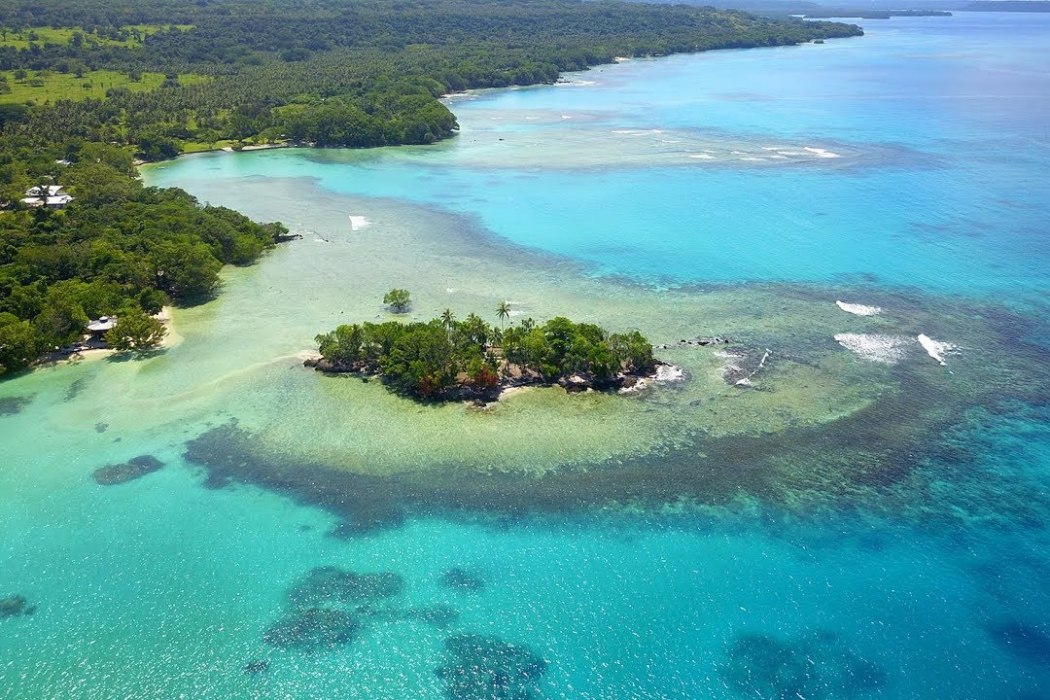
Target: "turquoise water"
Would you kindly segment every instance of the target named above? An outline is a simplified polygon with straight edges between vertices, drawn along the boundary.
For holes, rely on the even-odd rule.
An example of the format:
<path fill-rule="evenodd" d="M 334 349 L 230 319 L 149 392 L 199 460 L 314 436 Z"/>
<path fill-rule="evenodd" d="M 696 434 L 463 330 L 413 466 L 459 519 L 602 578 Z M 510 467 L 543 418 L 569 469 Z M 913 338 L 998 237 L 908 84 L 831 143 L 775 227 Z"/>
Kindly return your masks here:
<path fill-rule="evenodd" d="M 870 23 L 867 37 L 815 46 L 630 61 L 571 77 L 571 84 L 452 98 L 463 133 L 436 148 L 343 152 L 291 150 L 192 157 L 148 170 L 149 184 L 174 185 L 262 218 L 279 217 L 305 236 L 253 268 L 229 272 L 219 300 L 174 316 L 181 343 L 143 362 L 92 361 L 44 370 L 0 384 L 4 454 L 0 477 L 0 596 L 22 594 L 36 612 L 0 618 L 0 698 L 352 697 L 350 698 L 1041 698 L 1050 696 L 1050 493 L 1050 415 L 1045 388 L 1050 213 L 1043 190 L 1050 171 L 1050 17 L 961 14 Z M 955 412 L 981 351 L 948 313 L 936 332 L 961 346 L 944 367 L 894 368 L 919 403 L 951 405 L 953 414 L 910 451 L 901 476 L 852 483 L 810 510 L 741 485 L 738 497 L 693 506 L 676 501 L 573 508 L 524 481 L 511 509 L 448 496 L 432 503 L 380 480 L 341 481 L 351 510 L 394 493 L 414 502 L 403 518 L 360 533 L 343 530 L 345 511 L 312 464 L 341 433 L 362 463 L 377 463 L 385 448 L 409 475 L 439 461 L 458 478 L 481 482 L 482 475 L 454 470 L 487 450 L 509 461 L 516 439 L 474 425 L 501 417 L 398 408 L 359 387 L 327 384 L 300 370 L 294 354 L 347 310 L 366 314 L 363 297 L 400 282 L 411 288 L 422 313 L 451 304 L 460 314 L 510 289 L 530 314 L 601 297 L 601 318 L 629 316 L 634 300 L 664 294 L 685 308 L 708 299 L 666 287 L 715 288 L 743 306 L 770 291 L 805 298 L 875 300 L 897 324 L 904 309 L 950 309 L 1037 343 L 1019 350 L 1031 373 L 991 398 Z M 313 568 L 399 575 L 397 591 L 323 602 L 353 617 L 349 643 L 314 649 L 307 642 L 310 622 L 287 596 Z M 557 420 L 605 437 L 635 430 L 640 441 L 672 392 L 618 414 L 581 402 Z M 99 486 L 91 472 L 145 453 L 164 461 L 164 468 L 124 484 Z M 673 433 L 680 443 L 669 456 L 635 454 L 632 473 L 672 471 L 707 443 Z M 235 483 L 223 486 L 187 453 L 202 434 L 215 454 L 227 448 Z M 369 443 L 405 414 L 425 427 L 403 442 Z M 748 321 L 771 328 L 787 308 L 765 301 Z M 231 420 L 256 433 L 251 453 L 220 429 Z M 300 645 L 276 644 L 275 622 L 297 620 Z M 569 444 L 528 458 L 553 464 L 572 458 Z M 357 403 L 352 413 L 324 415 L 340 391 Z M 830 424 L 828 446 L 850 443 L 843 422 Z M 256 486 L 236 474 L 279 470 Z M 677 332 L 673 320 L 645 320 L 660 332 Z M 804 492 L 811 464 L 794 464 Z M 363 216 L 372 225 L 351 230 L 346 216 Z M 843 314 L 842 331 L 862 321 Z"/>

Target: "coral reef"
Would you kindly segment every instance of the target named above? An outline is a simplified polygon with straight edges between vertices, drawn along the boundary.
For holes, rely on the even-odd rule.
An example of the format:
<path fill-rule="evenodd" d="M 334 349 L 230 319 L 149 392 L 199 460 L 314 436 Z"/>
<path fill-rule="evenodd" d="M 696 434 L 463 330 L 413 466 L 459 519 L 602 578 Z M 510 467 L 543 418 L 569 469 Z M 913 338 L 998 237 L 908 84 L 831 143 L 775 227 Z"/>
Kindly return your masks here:
<path fill-rule="evenodd" d="M 143 455 L 132 458 L 125 463 L 107 465 L 93 471 L 93 478 L 99 485 L 115 485 L 125 483 L 137 479 L 162 468 L 164 463 L 151 455 Z"/>
<path fill-rule="evenodd" d="M 268 660 L 254 659 L 244 665 L 242 669 L 245 674 L 252 675 L 263 673 L 269 669 L 269 664 Z"/>
<path fill-rule="evenodd" d="M 999 622 L 987 627 L 987 631 L 998 644 L 1019 658 L 1040 668 L 1045 668 L 1047 662 L 1050 658 L 1050 635 L 1045 629 L 1011 620 Z"/>
<path fill-rule="evenodd" d="M 14 415 L 22 411 L 32 400 L 32 396 L 12 396 L 10 397 L 4 397 L 0 398 L 0 416 L 5 416 Z"/>
<path fill-rule="evenodd" d="M 21 616 L 31 616 L 36 610 L 35 606 L 29 604 L 28 600 L 24 596 L 18 595 L 12 595 L 0 598 L 0 620 L 12 617 Z"/>
<path fill-rule="evenodd" d="M 448 684 L 446 693 L 450 700 L 526 700 L 533 696 L 537 682 L 546 671 L 547 662 L 526 647 L 508 643 L 495 638 L 478 635 L 457 635 L 447 639 L 445 645 L 451 661 L 434 672 Z"/>
<path fill-rule="evenodd" d="M 459 617 L 459 612 L 455 609 L 449 606 L 441 604 L 436 604 L 431 606 L 416 608 L 410 608 L 402 611 L 402 619 L 422 622 L 443 630 L 453 624 Z"/>
<path fill-rule="evenodd" d="M 323 604 L 338 603 L 354 603 L 388 598 L 396 596 L 404 590 L 404 580 L 399 574 L 388 572 L 359 574 L 332 566 L 316 567 L 291 587 L 287 594 L 288 601 L 293 607 L 308 608 Z"/>
<path fill-rule="evenodd" d="M 474 573 L 466 569 L 459 567 L 453 567 L 444 572 L 440 581 L 442 586 L 458 591 L 469 592 L 477 592 L 484 588 L 484 580 Z"/>
<path fill-rule="evenodd" d="M 849 650 L 835 634 L 819 630 L 794 639 L 784 640 L 761 634 L 743 634 L 737 637 L 729 649 L 727 662 L 722 669 L 722 675 L 728 686 L 741 697 L 792 700 L 803 697 L 812 700 L 861 697 L 880 688 L 884 673 L 874 664 Z"/>
<path fill-rule="evenodd" d="M 359 628 L 358 622 L 345 611 L 325 608 L 309 608 L 287 614 L 272 625 L 264 632 L 263 639 L 267 644 L 286 649 L 292 649 L 310 653 L 328 650 L 349 643 L 355 636 Z"/>

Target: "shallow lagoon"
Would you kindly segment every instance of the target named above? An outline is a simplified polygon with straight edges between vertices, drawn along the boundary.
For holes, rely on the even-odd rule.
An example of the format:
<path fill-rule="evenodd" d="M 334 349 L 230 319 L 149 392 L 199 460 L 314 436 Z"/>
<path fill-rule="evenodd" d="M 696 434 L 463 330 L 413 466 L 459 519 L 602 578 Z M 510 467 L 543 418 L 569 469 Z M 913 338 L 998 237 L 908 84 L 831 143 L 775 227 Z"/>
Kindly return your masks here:
<path fill-rule="evenodd" d="M 261 219 L 279 218 L 304 235 L 251 269 L 228 270 L 219 300 L 174 315 L 180 343 L 143 362 L 96 361 L 42 370 L 0 386 L 10 410 L 0 416 L 8 460 L 0 469 L 0 594 L 21 593 L 37 613 L 0 620 L 0 688 L 13 697 L 277 697 L 338 694 L 351 697 L 463 697 L 495 673 L 542 697 L 1039 697 L 1047 692 L 1047 497 L 1043 484 L 1050 464 L 1045 343 L 1046 210 L 1035 185 L 1048 171 L 1047 143 L 1037 118 L 1048 77 L 1040 19 L 962 15 L 878 23 L 864 39 L 807 47 L 628 62 L 577 77 L 594 83 L 494 93 L 454 101 L 464 133 L 438 148 L 339 153 L 301 150 L 188 158 L 147 170 L 149 184 L 176 184 Z M 488 311 L 510 298 L 515 317 L 563 314 L 617 328 L 637 327 L 659 343 L 719 334 L 752 363 L 768 349 L 771 360 L 746 390 L 723 381 L 724 358 L 708 348 L 674 348 L 660 353 L 687 370 L 690 380 L 625 398 L 528 391 L 483 412 L 461 406 L 422 407 L 390 397 L 377 384 L 323 377 L 300 366 L 313 335 L 343 321 L 382 317 L 381 294 L 395 284 L 413 290 L 413 317 Z M 347 644 L 313 652 L 266 645 L 264 632 L 290 613 L 286 592 L 314 568 L 328 564 L 359 573 L 396 572 L 406 583 L 397 596 L 345 608 L 357 622 Z M 904 338 L 895 364 L 873 362 L 835 342 L 841 332 Z M 147 453 L 166 466 L 127 484 L 99 486 L 91 473 Z M 941 367 L 913 340 L 920 332 L 958 347 Z M 784 163 L 745 161 L 766 146 L 813 154 Z M 483 584 L 473 592 L 441 585 L 449 569 L 465 570 Z M 837 299 L 883 307 L 878 316 L 856 317 L 834 305 Z M 448 679 L 467 664 L 483 671 L 458 685 Z"/>

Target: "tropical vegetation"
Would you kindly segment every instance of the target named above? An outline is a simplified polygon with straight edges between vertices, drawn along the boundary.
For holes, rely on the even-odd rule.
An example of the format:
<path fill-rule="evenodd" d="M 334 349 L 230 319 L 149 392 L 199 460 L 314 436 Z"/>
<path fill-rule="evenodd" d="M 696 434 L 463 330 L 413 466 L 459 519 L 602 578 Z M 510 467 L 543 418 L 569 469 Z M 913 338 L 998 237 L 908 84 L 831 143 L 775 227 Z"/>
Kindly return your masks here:
<path fill-rule="evenodd" d="M 13 0 L 0 6 L 0 87 L 27 100 L 0 113 L 0 128 L 35 143 L 53 143 L 71 138 L 134 146 L 141 157 L 154 161 L 202 144 L 295 141 L 325 146 L 369 146 L 430 143 L 454 134 L 457 120 L 438 98 L 443 94 L 466 89 L 554 82 L 563 71 L 580 70 L 624 56 L 651 56 L 716 49 L 791 45 L 813 40 L 861 34 L 856 26 L 836 23 L 764 18 L 735 11 L 679 6 L 569 0 L 421 0 L 407 4 L 375 0 L 303 0 L 293 3 L 276 0 Z"/>
<path fill-rule="evenodd" d="M 557 317 L 541 325 L 529 318 L 504 330 L 491 326 L 474 313 L 460 321 L 447 309 L 439 318 L 426 322 L 402 323 L 398 322 L 347 324 L 316 337 L 321 359 L 307 363 L 327 372 L 350 372 L 368 376 L 379 376 L 391 391 L 418 399 L 439 401 L 464 398 L 493 397 L 507 385 L 562 383 L 578 387 L 612 388 L 622 386 L 627 378 L 652 374 L 656 365 L 651 344 L 637 331 L 610 333 L 600 326 Z"/>
<path fill-rule="evenodd" d="M 0 149 L 0 172 L 7 177 L 7 187 L 0 187 L 0 200 L 14 205 L 0 215 L 0 375 L 23 369 L 41 353 L 77 341 L 89 319 L 107 315 L 119 317 L 110 342 L 120 349 L 146 349 L 161 338 L 156 323 L 143 319 L 169 303 L 194 303 L 209 298 L 219 286 L 219 271 L 223 264 L 249 265 L 288 231 L 279 223 L 261 225 L 228 208 L 203 205 L 182 190 L 144 187 L 136 177 L 130 154 L 118 147 L 104 144 L 70 142 L 60 149 L 27 152 L 12 148 Z M 31 208 L 17 203 L 31 184 L 44 188 L 60 182 L 74 199 L 65 209 Z"/>
<path fill-rule="evenodd" d="M 133 159 L 158 160 L 219 145 L 283 142 L 352 147 L 431 143 L 456 133 L 456 119 L 439 98 L 445 93 L 467 89 L 553 82 L 563 71 L 584 69 L 623 56 L 651 56 L 709 49 L 791 45 L 811 40 L 860 34 L 858 27 L 836 23 L 768 19 L 730 10 L 574 0 L 422 0 L 410 3 L 358 0 L 13 0 L 0 4 L 0 375 L 18 371 L 42 353 L 76 340 L 90 316 L 118 315 L 127 321 L 111 342 L 127 349 L 144 349 L 159 340 L 157 327 L 142 320 L 167 303 L 194 303 L 215 293 L 222 264 L 247 265 L 287 232 L 280 224 L 257 224 L 229 209 L 202 205 L 184 192 L 143 187 L 136 177 Z M 550 377 L 586 356 L 588 372 L 612 371 L 623 350 L 595 331 L 573 326 L 572 342 L 534 337 L 510 326 L 498 352 L 484 343 L 464 346 L 462 325 L 449 317 L 441 322 L 408 327 L 399 355 L 386 358 L 386 376 L 416 393 L 438 393 L 465 372 L 474 381 L 502 362 Z M 28 189 L 62 186 L 74 199 L 64 210 L 22 203 Z M 406 290 L 392 290 L 391 309 L 404 312 L 410 304 Z M 510 308 L 501 308 L 499 331 L 505 328 Z M 487 340 L 498 332 L 485 326 Z"/>
<path fill-rule="evenodd" d="M 411 301 L 409 291 L 401 288 L 394 288 L 384 295 L 383 303 L 387 305 L 396 313 L 404 313 L 409 309 Z"/>

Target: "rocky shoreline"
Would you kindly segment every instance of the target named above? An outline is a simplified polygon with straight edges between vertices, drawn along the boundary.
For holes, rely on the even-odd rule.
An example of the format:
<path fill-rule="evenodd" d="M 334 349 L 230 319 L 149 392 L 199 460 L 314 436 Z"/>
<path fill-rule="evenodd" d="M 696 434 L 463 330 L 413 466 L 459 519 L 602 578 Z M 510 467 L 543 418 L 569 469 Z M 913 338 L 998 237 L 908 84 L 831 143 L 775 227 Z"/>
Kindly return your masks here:
<path fill-rule="evenodd" d="M 671 366 L 658 360 L 650 371 L 637 373 L 624 371 L 607 378 L 599 378 L 583 372 L 549 378 L 533 371 L 523 371 L 516 365 L 506 366 L 494 385 L 481 385 L 470 383 L 464 378 L 463 382 L 430 398 L 427 402 L 471 402 L 482 405 L 498 401 L 504 391 L 517 388 L 561 386 L 567 393 L 579 393 L 591 390 L 611 393 L 636 387 L 645 380 L 657 380 L 660 375 L 659 368 Z M 383 373 L 366 371 L 358 367 L 349 366 L 321 357 L 312 357 L 304 360 L 303 365 L 329 375 L 352 375 L 367 381 L 374 379 L 383 380 Z"/>

